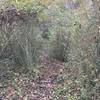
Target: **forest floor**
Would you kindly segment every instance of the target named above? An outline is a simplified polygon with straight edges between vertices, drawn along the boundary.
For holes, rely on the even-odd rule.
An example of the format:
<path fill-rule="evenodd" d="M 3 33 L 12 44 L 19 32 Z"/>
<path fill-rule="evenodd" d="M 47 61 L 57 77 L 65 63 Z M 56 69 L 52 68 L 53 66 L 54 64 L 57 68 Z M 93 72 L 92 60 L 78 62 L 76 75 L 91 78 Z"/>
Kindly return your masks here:
<path fill-rule="evenodd" d="M 55 100 L 54 98 L 58 98 L 57 94 L 61 97 L 58 97 L 61 98 L 56 100 L 67 100 L 66 99 L 66 94 L 62 92 L 67 92 L 63 89 L 61 88 L 65 85 L 63 84 L 71 84 L 72 81 L 68 79 L 69 80 L 64 80 L 63 77 L 64 74 L 71 78 L 73 73 L 76 74 L 77 74 L 77 70 L 70 70 L 70 68 L 66 68 L 65 70 L 65 67 L 63 63 L 59 61 L 52 61 L 44 60 L 44 61 L 39 69 L 37 68 L 34 72 L 36 73 L 28 72 L 21 72 L 24 70 L 19 67 L 13 71 L 8 69 L 5 73 L 2 69 L 2 72 L 0 74 L 0 100 Z M 55 90 L 57 93 L 55 94 L 54 89 L 55 87 L 59 87 L 62 89 L 60 89 Z M 59 94 L 61 93 L 61 95 L 60 95 Z"/>
<path fill-rule="evenodd" d="M 2 70 L 0 70 L 0 100 L 94 100 L 100 100 L 100 92 L 99 88 L 100 84 L 99 78 L 94 78 L 89 84 L 89 78 L 85 75 L 82 74 L 82 72 L 80 72 L 80 68 L 76 67 L 73 67 L 73 68 L 69 66 L 64 63 L 53 59 L 52 61 L 48 59 L 47 55 L 41 58 L 41 65 L 37 66 L 32 72 L 27 71 L 25 68 L 18 66 L 20 67 L 15 67 L 10 70 L 10 68 L 6 66 L 2 65 L 0 67 L 2 66 Z M 88 94 L 89 95 L 93 94 L 93 95 L 92 99 L 86 97 L 86 99 L 84 99 L 84 97 L 87 95 L 87 92 L 85 96 L 85 94 L 83 95 L 84 90 L 84 85 L 91 87 L 93 88 L 89 90 L 88 88 L 90 94 Z M 82 99 L 81 98 L 82 94 L 83 96 Z M 5 70 L 6 68 L 6 72 Z"/>
<path fill-rule="evenodd" d="M 53 62 L 55 61 L 48 63 L 49 62 L 45 62 L 39 69 L 36 69 L 35 74 L 33 73 L 25 72 L 19 71 L 19 69 L 16 69 L 15 72 L 9 71 L 8 71 L 5 73 L 0 73 L 0 100 L 75 100 L 77 99 L 73 99 L 71 95 L 72 95 L 76 94 L 77 96 L 81 94 L 81 87 L 79 85 L 75 84 L 75 78 L 77 78 L 79 74 L 78 69 L 74 69 L 66 68 L 62 62 L 57 61 Z M 96 99 L 98 94 L 100 97 L 99 93 L 95 93 L 95 97 L 94 95 L 93 100 L 100 100 L 99 98 L 97 99 Z M 80 100 L 82 99 L 78 99 L 76 100 Z M 100 81 L 98 80 L 97 80 L 98 82 Z M 86 99 L 89 100 L 91 99 Z M 18 72 L 16 71 L 18 70 Z"/>

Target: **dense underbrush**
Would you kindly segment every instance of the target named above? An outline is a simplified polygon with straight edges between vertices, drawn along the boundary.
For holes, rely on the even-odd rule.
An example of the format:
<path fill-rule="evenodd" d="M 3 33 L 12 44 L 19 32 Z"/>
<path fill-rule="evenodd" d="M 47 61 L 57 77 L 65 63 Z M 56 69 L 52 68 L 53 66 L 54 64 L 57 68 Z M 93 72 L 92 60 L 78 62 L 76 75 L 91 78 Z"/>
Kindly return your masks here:
<path fill-rule="evenodd" d="M 36 97 L 36 100 L 65 100 L 63 99 L 72 100 L 100 100 L 100 80 L 99 82 L 100 76 L 100 20 L 98 11 L 93 13 L 93 15 L 90 15 L 87 13 L 82 16 L 78 13 L 76 14 L 75 10 L 65 8 L 60 5 L 56 5 L 56 3 L 47 7 L 44 5 L 38 5 L 41 3 L 36 3 L 27 5 L 26 0 L 25 3 L 18 1 L 18 2 L 11 0 L 4 8 L 0 10 L 0 86 L 1 88 L 0 97 L 7 98 L 7 99 L 11 98 L 16 97 L 20 100 L 20 97 L 22 97 L 22 100 L 31 100 L 28 95 L 32 95 L 32 99 Z M 83 21 L 79 20 L 79 16 L 85 20 Z M 20 8 L 22 4 L 22 9 Z M 30 93 L 31 89 L 33 91 Z M 11 94 L 8 92 L 11 91 Z"/>

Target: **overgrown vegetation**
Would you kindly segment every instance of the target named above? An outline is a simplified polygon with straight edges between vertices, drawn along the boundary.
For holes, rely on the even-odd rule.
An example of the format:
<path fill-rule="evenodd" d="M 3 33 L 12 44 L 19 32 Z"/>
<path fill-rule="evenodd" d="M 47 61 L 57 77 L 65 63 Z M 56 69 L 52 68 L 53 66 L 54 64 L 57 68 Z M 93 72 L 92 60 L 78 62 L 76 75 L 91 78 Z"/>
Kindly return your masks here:
<path fill-rule="evenodd" d="M 100 98 L 100 4 L 99 0 L 85 0 L 87 1 L 79 0 L 61 0 L 63 1 L 57 0 L 53 1 L 45 0 L 4 0 L 6 1 L 1 0 L 0 3 L 0 62 L 0 99 L 3 100 L 9 99 L 7 100 L 21 100 L 19 99 L 25 100 L 29 100 L 33 99 L 40 100 L 99 100 Z"/>

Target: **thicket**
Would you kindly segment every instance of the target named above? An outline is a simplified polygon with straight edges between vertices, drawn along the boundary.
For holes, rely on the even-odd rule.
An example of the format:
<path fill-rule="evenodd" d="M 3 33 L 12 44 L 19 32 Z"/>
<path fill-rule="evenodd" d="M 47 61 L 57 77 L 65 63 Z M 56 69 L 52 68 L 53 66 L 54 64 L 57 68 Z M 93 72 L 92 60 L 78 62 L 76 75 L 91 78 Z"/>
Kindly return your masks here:
<path fill-rule="evenodd" d="M 18 67 L 18 65 L 25 66 L 33 66 L 37 61 L 38 56 L 41 45 L 39 40 L 39 36 L 40 32 L 38 21 L 36 17 L 37 16 L 36 13 L 33 12 L 29 14 L 25 13 L 27 12 L 21 11 L 17 11 L 17 9 L 13 8 L 11 9 L 3 9 L 0 13 L 0 19 L 1 23 L 0 28 L 0 36 L 1 40 L 0 45 L 0 56 L 1 62 L 4 61 L 4 62 L 8 60 L 9 62 L 13 61 Z"/>
<path fill-rule="evenodd" d="M 65 63 L 66 67 L 70 66 L 70 69 L 74 69 L 78 68 L 79 72 L 77 77 L 73 79 L 72 78 L 73 82 L 78 82 L 74 84 L 76 84 L 81 88 L 81 92 L 80 96 L 71 95 L 74 99 L 70 99 L 72 100 L 76 99 L 77 97 L 81 100 L 92 100 L 92 94 L 95 94 L 98 88 L 99 89 L 100 88 L 96 81 L 100 74 L 100 24 L 99 26 L 100 20 L 100 13 L 98 8 L 95 0 L 94 3 L 94 7 L 97 7 L 97 8 L 94 8 L 94 11 L 93 16 L 86 14 L 87 16 L 85 21 L 84 17 L 84 23 L 86 21 L 85 26 L 79 19 L 80 15 L 75 13 L 72 9 L 70 10 L 65 7 L 61 5 L 49 5 L 47 2 L 48 8 L 45 3 L 33 0 L 33 1 L 29 0 L 29 1 L 25 0 L 25 2 L 17 0 L 7 0 L 4 6 L 0 7 L 2 8 L 0 12 L 0 63 L 10 62 L 14 64 L 16 66 L 24 66 L 27 68 L 33 68 L 37 65 L 34 64 L 39 64 L 39 60 L 43 50 L 47 48 L 48 52 L 48 55 L 49 59 L 55 59 Z M 55 90 L 58 94 L 59 97 L 59 92 Z M 60 90 L 63 91 L 63 89 Z M 4 3 L 3 1 L 2 4 Z"/>

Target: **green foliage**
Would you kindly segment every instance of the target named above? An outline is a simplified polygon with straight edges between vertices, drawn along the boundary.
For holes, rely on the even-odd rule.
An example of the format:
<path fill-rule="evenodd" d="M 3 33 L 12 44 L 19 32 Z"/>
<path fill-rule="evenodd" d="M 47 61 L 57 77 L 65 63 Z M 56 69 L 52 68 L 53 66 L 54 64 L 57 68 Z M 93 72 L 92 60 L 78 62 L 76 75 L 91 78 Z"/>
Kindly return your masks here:
<path fill-rule="evenodd" d="M 55 99 L 52 100 L 61 100 L 60 97 L 61 96 L 65 97 L 65 99 L 70 100 L 92 100 L 92 93 L 94 96 L 98 94 L 96 94 L 96 90 L 100 87 L 97 81 L 98 81 L 98 77 L 100 73 L 100 37 L 99 32 L 100 34 L 98 27 L 100 27 L 98 23 L 100 22 L 99 20 L 99 16 L 88 16 L 87 12 L 86 10 L 86 14 L 81 13 L 81 9 L 78 13 L 74 10 L 66 9 L 66 8 L 56 4 L 56 3 L 49 5 L 48 0 L 8 0 L 4 1 L 0 1 L 1 7 L 2 8 L 4 8 L 4 13 L 1 12 L 0 15 L 1 20 L 0 21 L 0 65 L 2 62 L 11 66 L 9 63 L 13 63 L 13 66 L 19 66 L 14 69 L 18 68 L 19 72 L 22 66 L 24 70 L 26 68 L 30 70 L 30 72 L 35 73 L 38 77 L 38 74 L 42 75 L 44 73 L 40 74 L 39 67 L 40 69 L 41 65 L 37 66 L 37 64 L 41 64 L 39 62 L 40 57 L 42 58 L 44 62 L 48 64 L 48 69 L 51 67 L 55 67 L 57 66 L 59 70 L 59 66 L 55 64 L 51 64 L 53 60 L 49 60 L 51 61 L 50 63 L 48 58 L 49 55 L 51 59 L 53 58 L 54 62 L 58 61 L 57 64 L 58 64 L 59 60 L 62 65 L 63 61 L 65 64 L 64 69 L 64 73 L 61 74 L 57 73 L 55 74 L 59 74 L 57 78 L 56 80 L 55 78 L 54 86 L 52 90 L 55 98 Z M 10 18 L 11 23 L 9 23 L 8 18 L 9 20 L 9 16 L 5 13 L 8 8 L 15 6 L 16 12 L 17 12 L 15 17 Z M 19 94 L 17 95 L 21 95 L 20 88 L 17 88 L 17 83 L 15 79 L 13 82 L 15 88 Z M 34 13 L 30 13 L 32 12 L 36 12 L 36 18 L 32 19 L 34 15 L 30 15 Z M 76 0 L 76 2 L 80 2 L 80 0 Z M 2 18 L 3 18 L 4 22 L 2 24 Z M 4 69 L 8 70 L 8 67 Z M 43 68 L 44 68 L 45 64 L 44 63 Z M 43 51 L 43 50 L 47 50 L 48 51 Z M 84 18 L 81 20 L 79 19 Z M 55 73 L 50 72 L 53 74 Z M 7 16 L 7 21 L 6 19 Z"/>
<path fill-rule="evenodd" d="M 54 44 L 52 45 L 53 47 L 51 51 L 51 56 L 50 54 L 51 57 L 60 61 L 67 62 L 68 60 L 69 48 L 70 48 L 69 44 L 69 40 L 67 36 L 65 34 L 61 33 L 57 33 L 55 39 L 52 43 Z"/>
<path fill-rule="evenodd" d="M 56 95 L 59 95 L 57 96 L 64 94 L 62 95 L 66 94 L 67 89 L 65 88 L 59 87 L 55 87 L 53 90 Z"/>
<path fill-rule="evenodd" d="M 43 6 L 39 3 L 39 0 L 35 1 L 37 0 L 4 0 L 6 1 L 2 1 L 0 2 L 1 6 L 0 8 L 4 9 L 4 8 L 12 6 L 12 5 L 16 7 L 18 11 L 19 10 L 23 10 L 27 12 L 37 11 L 37 12 L 41 10 L 42 8 L 43 10 Z"/>
<path fill-rule="evenodd" d="M 42 36 L 44 39 L 49 39 L 51 34 L 50 33 L 48 29 L 47 29 L 43 31 Z"/>
<path fill-rule="evenodd" d="M 0 34 L 3 40 L 5 40 L 1 49 L 0 55 L 3 60 L 8 59 L 10 62 L 10 59 L 14 60 L 15 64 L 15 65 L 19 66 L 20 65 L 28 68 L 31 69 L 30 67 L 32 67 L 32 69 L 37 62 L 38 62 L 39 58 L 40 50 L 42 47 L 41 40 L 38 38 L 41 38 L 41 33 L 38 26 L 38 23 L 35 23 L 35 21 L 33 21 L 37 19 L 29 19 L 28 18 L 27 22 L 22 22 L 20 25 L 21 20 L 22 21 L 21 18 L 19 22 L 15 21 L 16 25 L 11 24 L 10 26 L 9 23 L 2 24 L 0 27 L 1 29 L 1 34 Z M 27 15 L 26 17 L 28 17 Z M 40 34 L 37 34 L 38 33 Z M 9 48 L 11 49 L 8 49 Z"/>

